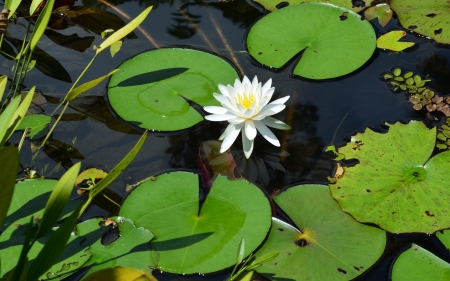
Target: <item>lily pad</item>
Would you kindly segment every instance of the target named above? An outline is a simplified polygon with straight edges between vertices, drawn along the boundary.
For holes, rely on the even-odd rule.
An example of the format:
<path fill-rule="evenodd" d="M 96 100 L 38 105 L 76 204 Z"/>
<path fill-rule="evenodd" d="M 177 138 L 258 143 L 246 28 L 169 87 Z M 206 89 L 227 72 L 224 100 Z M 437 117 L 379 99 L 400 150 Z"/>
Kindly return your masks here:
<path fill-rule="evenodd" d="M 257 268 L 257 272 L 269 277 L 274 280 L 351 280 L 364 272 L 378 260 L 383 253 L 386 242 L 386 235 L 384 231 L 377 228 L 361 224 L 357 222 L 347 214 L 343 213 L 331 196 L 327 186 L 319 185 L 300 185 L 289 189 L 274 198 L 275 202 L 281 207 L 300 229 L 300 230 L 276 218 L 272 219 L 272 227 L 268 238 L 262 247 L 256 254 L 256 258 L 271 252 L 279 252 L 278 256 L 273 260 Z"/>
<path fill-rule="evenodd" d="M 390 20 L 392 18 L 393 12 L 389 5 L 389 4 L 382 3 L 375 6 L 369 7 L 369 8 L 365 10 L 364 15 L 366 19 L 370 21 L 371 20 L 377 18 L 380 25 L 384 27 Z"/>
<path fill-rule="evenodd" d="M 391 0 L 390 3 L 391 8 L 395 11 L 402 26 L 417 33 L 431 38 L 440 43 L 450 44 L 450 21 L 448 20 L 450 17 L 450 8 L 448 0 L 432 0 L 434 1 L 410 0 L 406 1 L 402 0 Z"/>
<path fill-rule="evenodd" d="M 385 34 L 380 36 L 377 40 L 377 47 L 382 49 L 386 49 L 394 51 L 401 51 L 405 49 L 413 46 L 415 44 L 412 42 L 399 42 L 400 39 L 406 35 L 406 32 L 401 30 L 397 30 L 395 31 L 391 31 Z"/>
<path fill-rule="evenodd" d="M 30 219 L 30 216 L 34 216 L 37 231 L 37 225 L 43 213 L 48 198 L 53 188 L 57 182 L 56 180 L 26 180 L 16 184 L 12 202 L 3 226 L 0 238 L 0 253 L 1 271 L 0 276 L 5 276 L 6 273 L 13 269 L 17 262 L 21 251 L 25 236 L 25 230 Z M 53 265 L 51 269 L 40 278 L 45 280 L 78 268 L 84 264 L 90 257 L 84 251 L 84 247 L 80 246 L 80 240 L 76 236 L 72 236 L 69 241 L 67 246 L 57 264 Z M 53 232 L 51 232 L 46 236 L 37 240 L 31 249 L 28 255 L 30 262 L 35 258 Z M 80 203 L 71 201 L 70 200 L 63 212 L 63 217 L 74 210 Z M 64 260 L 68 255 L 70 258 Z"/>
<path fill-rule="evenodd" d="M 307 4 L 292 5 L 266 15 L 252 26 L 248 35 L 247 42 L 249 53 L 261 64 L 275 68 L 280 68 L 284 66 L 295 56 L 304 49 L 302 56 L 294 69 L 293 74 L 312 79 L 324 79 L 338 77 L 352 72 L 362 66 L 373 54 L 376 44 L 376 35 L 370 23 L 365 20 L 361 20 L 361 16 L 352 11 L 331 5 L 319 3 L 305 3 Z"/>
<path fill-rule="evenodd" d="M 337 150 L 344 155 L 346 159 L 357 159 L 360 163 L 353 167 L 345 167 L 343 176 L 334 184 L 330 185 L 332 195 L 339 203 L 343 211 L 350 213 L 357 221 L 374 223 L 386 230 L 394 233 L 417 232 L 433 233 L 438 230 L 450 227 L 450 211 L 447 206 L 450 199 L 450 190 L 445 183 L 450 182 L 450 151 L 441 153 L 429 159 L 434 149 L 436 137 L 436 128 L 428 129 L 422 122 L 412 121 L 406 124 L 397 123 L 393 125 L 387 124 L 390 128 L 388 132 L 384 134 L 377 133 L 369 129 L 352 137 L 350 142 Z"/>
<path fill-rule="evenodd" d="M 108 86 L 108 97 L 111 105 L 118 115 L 127 121 L 146 129 L 172 131 L 188 128 L 204 120 L 203 116 L 199 111 L 201 107 L 193 108 L 197 105 L 205 106 L 210 105 L 220 105 L 211 94 L 218 91 L 218 84 L 232 84 L 239 76 L 235 69 L 226 61 L 212 54 L 191 49 L 171 48 L 165 48 L 146 52 L 136 56 L 119 66 L 119 71 L 112 76 Z"/>
<path fill-rule="evenodd" d="M 392 281 L 401 281 L 406 280 L 410 281 L 435 280 L 450 280 L 450 265 L 433 254 L 419 246 L 412 243 L 411 247 L 401 254 L 395 261 L 392 271 Z"/>
<path fill-rule="evenodd" d="M 270 227 L 271 210 L 269 202 L 260 189 L 244 180 L 229 181 L 224 177 L 220 176 L 215 180 L 207 197 L 203 204 L 199 208 L 199 190 L 198 175 L 185 172 L 174 172 L 158 176 L 155 181 L 145 181 L 127 197 L 120 211 L 120 215 L 132 219 L 138 227 L 144 227 L 154 233 L 155 237 L 150 244 L 153 253 L 159 253 L 158 268 L 163 271 L 188 274 L 195 273 L 207 273 L 217 271 L 232 266 L 236 261 L 236 255 L 241 239 L 245 239 L 245 257 L 258 247 L 264 239 Z"/>
<path fill-rule="evenodd" d="M 89 261 L 86 266 L 95 265 L 89 270 L 88 274 L 107 268 L 117 267 L 115 266 L 134 268 L 151 272 L 150 267 L 156 266 L 157 260 L 150 250 L 149 242 L 154 236 L 150 231 L 141 227 L 137 229 L 131 220 L 120 217 L 113 219 L 113 223 L 119 228 L 120 237 L 116 240 L 106 246 L 102 245 L 101 236 L 100 232 L 107 232 L 109 228 L 100 229 L 99 224 L 103 219 L 92 219 L 78 224 L 77 229 L 77 235 L 85 237 L 87 239 L 82 245 L 89 246 L 89 250 L 91 254 Z"/>
<path fill-rule="evenodd" d="M 292 0 L 288 1 L 278 0 L 253 0 L 262 5 L 266 10 L 273 11 L 277 10 L 277 6 L 282 3 L 289 3 L 289 5 L 299 4 L 304 3 L 314 3 L 312 2 L 321 3 L 326 3 L 331 4 L 351 10 L 355 12 L 358 12 L 369 6 L 373 0 L 365 0 L 359 1 L 364 3 L 364 8 L 362 4 L 357 6 L 354 5 L 352 0 Z"/>
<path fill-rule="evenodd" d="M 51 117 L 43 114 L 29 114 L 31 115 L 26 115 L 20 123 L 16 130 L 25 130 L 27 127 L 29 131 L 28 136 L 33 139 L 34 138 L 38 138 L 42 137 L 46 135 L 48 131 L 48 127 L 47 126 L 51 121 Z"/>

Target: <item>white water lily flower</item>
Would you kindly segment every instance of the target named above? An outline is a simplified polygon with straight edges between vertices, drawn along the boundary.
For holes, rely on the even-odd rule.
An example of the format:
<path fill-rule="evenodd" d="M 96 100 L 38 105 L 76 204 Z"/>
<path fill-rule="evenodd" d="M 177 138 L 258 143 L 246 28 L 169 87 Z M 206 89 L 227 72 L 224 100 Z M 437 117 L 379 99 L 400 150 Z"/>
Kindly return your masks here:
<path fill-rule="evenodd" d="M 236 79 L 233 87 L 230 85 L 225 86 L 220 84 L 218 86 L 221 94 L 213 93 L 214 97 L 221 103 L 222 107 L 218 106 L 205 106 L 204 110 L 213 114 L 205 116 L 205 119 L 212 121 L 227 121 L 230 123 L 218 140 L 223 140 L 220 151 L 222 153 L 229 149 L 242 129 L 242 138 L 244 153 L 248 159 L 253 151 L 254 141 L 258 130 L 264 138 L 272 144 L 276 146 L 280 146 L 280 142 L 268 127 L 271 127 L 284 130 L 290 129 L 290 126 L 270 116 L 282 111 L 286 106 L 283 104 L 289 99 L 289 95 L 269 103 L 275 88 L 271 86 L 272 80 L 270 79 L 263 85 L 259 82 L 256 75 L 252 82 L 245 76 L 242 81 Z"/>

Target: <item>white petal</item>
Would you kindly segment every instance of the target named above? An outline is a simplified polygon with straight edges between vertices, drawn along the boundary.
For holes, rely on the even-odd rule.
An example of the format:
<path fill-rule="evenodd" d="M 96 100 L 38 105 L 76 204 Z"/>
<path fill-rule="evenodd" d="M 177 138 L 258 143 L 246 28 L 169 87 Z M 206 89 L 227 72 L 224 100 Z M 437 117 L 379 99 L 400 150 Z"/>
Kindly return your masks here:
<path fill-rule="evenodd" d="M 245 126 L 244 130 L 246 137 L 250 140 L 254 140 L 257 134 L 257 130 L 256 130 L 254 122 L 251 120 L 246 120 L 245 122 Z"/>
<path fill-rule="evenodd" d="M 251 89 L 252 84 L 247 76 L 244 76 L 243 80 L 242 81 L 243 86 L 249 90 L 247 92 L 246 90 L 247 94 Z"/>
<path fill-rule="evenodd" d="M 219 84 L 218 87 L 220 91 L 222 94 L 223 95 L 229 97 L 230 95 L 226 86 L 221 84 Z"/>
<path fill-rule="evenodd" d="M 262 92 L 262 97 L 260 103 L 260 107 L 262 107 L 268 104 L 268 103 L 271 99 L 273 95 L 275 88 L 271 87 L 273 88 L 268 89 L 266 92 Z"/>
<path fill-rule="evenodd" d="M 258 83 L 258 81 L 257 76 L 255 76 L 252 82 L 252 87 L 251 91 L 254 93 L 258 93 L 257 91 L 258 85 L 260 85 L 260 83 Z"/>
<path fill-rule="evenodd" d="M 205 116 L 205 119 L 211 121 L 226 121 L 230 119 L 235 118 L 236 116 L 232 114 L 212 114 L 214 115 L 209 115 Z"/>
<path fill-rule="evenodd" d="M 291 96 L 288 96 L 281 98 L 274 101 L 269 104 L 284 104 L 290 97 Z"/>
<path fill-rule="evenodd" d="M 244 116 L 246 119 L 250 119 L 254 114 L 254 110 L 252 110 L 251 108 L 249 109 L 244 112 Z"/>
<path fill-rule="evenodd" d="M 239 94 L 243 93 L 244 89 L 244 88 L 240 80 L 238 79 L 236 79 L 234 84 L 234 88 L 237 93 L 238 94 Z"/>
<path fill-rule="evenodd" d="M 230 84 L 229 86 L 228 84 L 227 89 L 229 93 L 230 98 L 234 100 L 235 99 L 237 94 L 236 95 L 236 91 Z"/>
<path fill-rule="evenodd" d="M 232 126 L 227 133 L 222 143 L 220 151 L 222 153 L 229 149 L 233 143 L 236 139 L 239 134 L 244 123 L 240 123 L 242 124 L 229 124 L 232 125 Z"/>
<path fill-rule="evenodd" d="M 219 140 L 223 140 L 225 136 L 229 133 L 232 128 L 233 130 L 234 124 L 229 124 L 225 130 L 224 131 L 219 138 Z"/>
<path fill-rule="evenodd" d="M 280 146 L 280 144 L 278 140 L 275 135 L 271 132 L 269 128 L 260 121 L 254 121 L 256 128 L 261 134 L 265 139 L 275 146 Z"/>
<path fill-rule="evenodd" d="M 269 116 L 266 116 L 261 122 L 267 126 L 272 127 L 277 129 L 286 130 L 291 129 L 291 127 L 283 122 L 279 120 Z"/>
<path fill-rule="evenodd" d="M 262 90 L 262 93 L 264 93 L 271 88 L 272 81 L 271 77 L 263 86 L 261 90 Z"/>
<path fill-rule="evenodd" d="M 218 101 L 223 105 L 231 106 L 226 96 L 222 95 L 223 94 L 213 93 L 214 98 Z"/>
<path fill-rule="evenodd" d="M 242 137 L 243 147 L 244 153 L 247 159 L 250 158 L 251 155 L 253 150 L 254 145 L 254 141 L 247 138 L 246 134 L 243 134 Z"/>
<path fill-rule="evenodd" d="M 227 121 L 231 124 L 239 124 L 244 122 L 245 120 L 246 122 L 246 119 L 239 117 L 235 117 L 237 118 L 230 119 Z"/>
<path fill-rule="evenodd" d="M 207 112 L 215 114 L 224 114 L 228 112 L 228 109 L 224 108 L 225 107 L 213 106 L 206 106 L 202 108 Z"/>
<path fill-rule="evenodd" d="M 264 115 L 268 116 L 273 115 L 283 110 L 286 107 L 283 103 L 282 105 L 276 104 L 272 104 L 272 103 L 263 107 L 261 111 L 257 114 L 260 115 Z"/>

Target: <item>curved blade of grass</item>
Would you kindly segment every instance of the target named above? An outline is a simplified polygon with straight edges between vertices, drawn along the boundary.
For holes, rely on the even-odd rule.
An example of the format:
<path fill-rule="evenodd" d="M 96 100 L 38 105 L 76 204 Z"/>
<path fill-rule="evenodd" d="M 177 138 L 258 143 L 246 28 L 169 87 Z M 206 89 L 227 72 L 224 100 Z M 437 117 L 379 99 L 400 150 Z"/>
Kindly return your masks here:
<path fill-rule="evenodd" d="M 0 102 L 1 102 L 4 92 L 6 88 L 7 80 L 7 76 L 0 76 Z M 1 108 L 1 103 L 0 106 Z"/>
<path fill-rule="evenodd" d="M 94 186 L 92 190 L 90 191 L 88 199 L 81 210 L 80 215 L 81 215 L 90 203 L 95 196 L 97 195 L 112 182 L 117 178 L 126 167 L 130 164 L 137 154 L 141 148 L 145 141 L 148 133 L 146 130 L 143 135 L 129 153 L 109 172 L 107 176 Z"/>
<path fill-rule="evenodd" d="M 81 94 L 85 92 L 94 87 L 100 83 L 105 79 L 118 71 L 120 69 L 116 69 L 105 75 L 91 81 L 87 82 L 72 90 L 68 93 L 65 99 L 66 100 L 70 102 Z"/>
<path fill-rule="evenodd" d="M 30 15 L 33 15 L 34 14 L 36 10 L 40 5 L 43 1 L 44 0 L 33 0 L 30 6 L 29 13 L 30 11 Z"/>
<path fill-rule="evenodd" d="M 5 116 L 5 120 L 3 120 L 3 113 L 0 117 L 0 147 L 4 144 L 14 132 L 24 117 L 31 103 L 34 93 L 35 87 L 33 86 L 25 97 L 21 104 L 17 105 L 20 100 L 20 96 L 16 97 L 5 110 L 4 115 L 8 110 L 8 114 L 12 114 L 9 116 Z M 10 108 L 10 106 L 14 106 Z"/>
<path fill-rule="evenodd" d="M 5 2 L 4 9 L 9 9 L 10 11 L 8 17 L 8 19 L 11 18 L 12 14 L 13 16 L 15 12 L 19 6 L 21 2 L 21 0 L 6 0 Z"/>
<path fill-rule="evenodd" d="M 64 174 L 60 179 L 54 188 L 47 202 L 42 218 L 39 228 L 35 237 L 35 241 L 36 240 L 46 235 L 55 225 L 55 224 L 60 218 L 62 212 L 67 203 L 72 191 L 81 166 L 81 162 L 79 162 L 67 170 Z"/>
<path fill-rule="evenodd" d="M 16 110 L 19 105 L 20 100 L 20 96 L 17 96 L 17 97 L 13 99 L 2 113 L 0 116 L 0 147 L 4 145 L 4 143 L 8 140 L 9 136 L 10 135 L 7 136 L 9 125 L 15 114 Z"/>
<path fill-rule="evenodd" d="M 115 32 L 103 42 L 100 46 L 96 48 L 96 53 L 97 55 L 114 43 L 122 39 L 130 33 L 138 26 L 140 25 L 152 9 L 152 5 L 151 7 L 146 8 L 143 12 L 130 22 L 126 25 Z"/>
<path fill-rule="evenodd" d="M 9 207 L 11 203 L 12 198 L 14 191 L 16 176 L 19 165 L 19 159 L 18 150 L 16 146 L 10 146 L 5 148 L 0 149 L 0 167 L 3 167 L 0 170 L 0 181 L 2 186 L 0 189 L 0 228 L 3 224 L 3 222 L 8 212 Z"/>
<path fill-rule="evenodd" d="M 36 22 L 35 27 L 32 33 L 29 45 L 30 51 L 33 52 L 33 51 L 43 34 L 47 27 L 53 8 L 55 0 L 48 0 L 40 14 Z"/>
<path fill-rule="evenodd" d="M 64 222 L 58 230 L 54 233 L 50 237 L 29 268 L 27 275 L 27 280 L 30 281 L 38 280 L 38 278 L 48 270 L 54 264 L 55 264 L 63 251 L 78 220 L 78 215 L 80 210 L 83 205 L 80 205 Z"/>

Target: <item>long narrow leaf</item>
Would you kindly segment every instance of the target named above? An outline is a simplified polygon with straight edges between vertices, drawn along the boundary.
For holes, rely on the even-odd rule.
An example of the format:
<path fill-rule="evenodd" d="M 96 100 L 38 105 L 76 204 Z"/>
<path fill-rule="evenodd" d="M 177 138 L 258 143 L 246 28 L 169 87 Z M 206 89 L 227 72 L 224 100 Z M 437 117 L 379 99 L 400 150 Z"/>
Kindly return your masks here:
<path fill-rule="evenodd" d="M 0 105 L 1 105 L 1 101 L 6 88 L 7 80 L 7 76 L 0 76 Z M 0 107 L 1 109 L 1 106 Z"/>
<path fill-rule="evenodd" d="M 6 135 L 8 131 L 9 125 L 15 114 L 20 102 L 20 96 L 17 96 L 17 97 L 13 99 L 2 113 L 0 116 L 0 146 L 1 148 L 8 139 L 10 137 Z"/>
<path fill-rule="evenodd" d="M 46 235 L 53 228 L 55 224 L 60 218 L 61 214 L 65 207 L 72 192 L 77 177 L 82 163 L 79 162 L 66 171 L 64 175 L 60 179 L 54 188 L 47 202 L 40 224 L 39 228 L 35 237 L 35 241 L 36 240 Z"/>
<path fill-rule="evenodd" d="M 8 16 L 8 20 L 15 13 L 21 2 L 21 0 L 6 0 L 5 2 L 4 9 L 9 9 L 10 11 Z"/>
<path fill-rule="evenodd" d="M 42 249 L 32 263 L 27 273 L 27 280 L 30 281 L 38 280 L 38 278 L 54 265 L 64 250 L 72 232 L 77 222 L 78 215 L 82 206 L 81 204 L 64 222 L 59 229 L 52 234 Z"/>
<path fill-rule="evenodd" d="M 43 1 L 44 0 L 32 0 L 32 2 L 30 6 L 29 13 L 30 11 L 30 15 L 33 15 L 34 14 L 36 10 L 40 5 Z"/>
<path fill-rule="evenodd" d="M 81 94 L 85 92 L 94 87 L 100 83 L 105 79 L 118 71 L 118 69 L 116 69 L 105 75 L 100 77 L 94 80 L 87 82 L 72 90 L 67 94 L 66 99 L 70 102 Z"/>
<path fill-rule="evenodd" d="M 31 103 L 34 93 L 35 87 L 33 86 L 28 93 L 22 102 L 18 107 L 16 104 L 16 108 L 14 113 L 13 113 L 11 118 L 7 124 L 6 128 L 3 134 L 3 137 L 0 142 L 0 146 L 2 146 L 9 138 L 14 132 L 24 117 Z M 2 137 L 2 128 L 0 128 L 0 137 Z M 0 126 L 4 125 L 3 124 L 0 120 Z M 20 96 L 17 97 L 20 101 Z M 9 109 L 7 107 L 7 109 L 5 111 Z M 2 116 L 0 116 L 1 120 Z"/>
<path fill-rule="evenodd" d="M 33 51 L 43 34 L 47 27 L 50 17 L 52 13 L 53 7 L 55 0 L 48 0 L 40 14 L 36 22 L 35 27 L 31 36 L 30 43 L 30 51 L 33 52 Z"/>
<path fill-rule="evenodd" d="M 241 238 L 241 240 L 239 244 L 238 249 L 237 255 L 236 264 L 240 264 L 243 261 L 245 249 L 245 239 L 243 238 Z"/>
<path fill-rule="evenodd" d="M 265 254 L 259 258 L 255 259 L 251 264 L 246 267 L 246 270 L 252 270 L 276 258 L 279 254 L 279 252 L 271 252 L 266 254 Z"/>
<path fill-rule="evenodd" d="M 19 156 L 17 147 L 13 146 L 0 149 L 0 167 L 2 167 L 0 170 L 0 180 L 1 184 L 0 193 L 0 227 L 2 226 L 12 200 L 15 185 L 16 175 L 18 170 L 19 164 Z"/>
<path fill-rule="evenodd" d="M 147 8 L 140 14 L 134 19 L 126 25 L 115 32 L 102 43 L 96 50 L 96 54 L 100 53 L 114 43 L 122 39 L 130 33 L 138 26 L 142 23 L 153 7 L 151 6 Z"/>
<path fill-rule="evenodd" d="M 94 186 L 94 188 L 90 191 L 88 200 L 84 205 L 79 215 L 81 215 L 90 203 L 95 196 L 97 195 L 112 182 L 118 177 L 121 173 L 131 162 L 135 157 L 141 148 L 144 143 L 148 133 L 146 130 L 142 136 L 133 148 L 113 169 L 107 174 L 107 176 Z"/>

